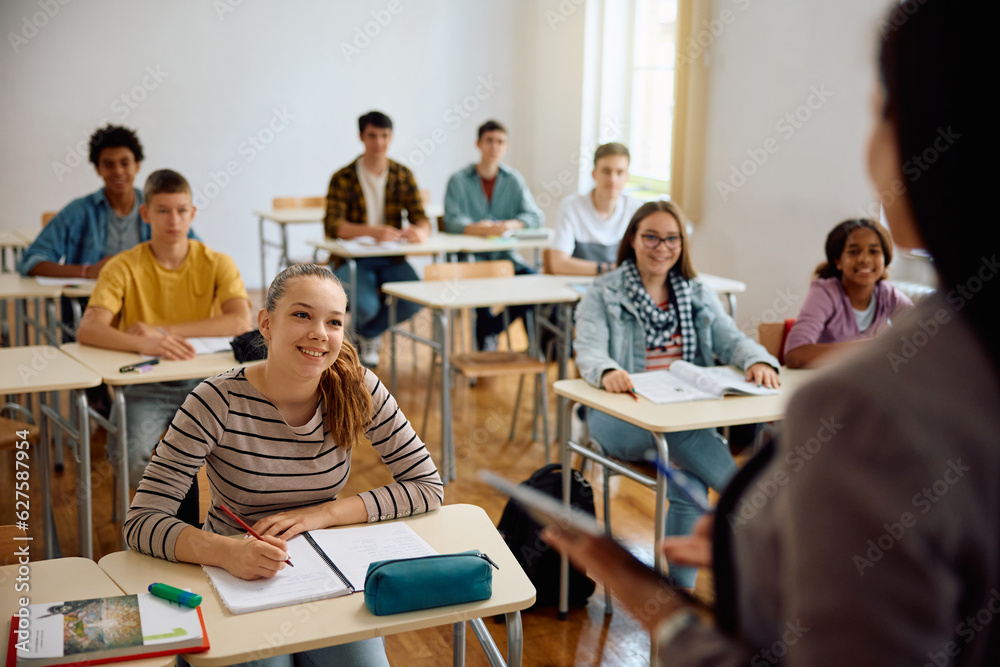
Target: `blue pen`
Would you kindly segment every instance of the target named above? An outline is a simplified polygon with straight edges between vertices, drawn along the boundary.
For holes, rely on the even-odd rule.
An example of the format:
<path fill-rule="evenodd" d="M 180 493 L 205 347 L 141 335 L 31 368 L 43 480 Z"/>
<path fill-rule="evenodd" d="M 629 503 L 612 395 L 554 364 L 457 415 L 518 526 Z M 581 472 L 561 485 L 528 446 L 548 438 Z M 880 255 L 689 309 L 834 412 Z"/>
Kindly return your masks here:
<path fill-rule="evenodd" d="M 705 493 L 691 483 L 687 476 L 682 471 L 672 469 L 669 464 L 665 465 L 659 457 L 651 454 L 649 458 L 656 466 L 659 471 L 664 474 L 668 481 L 675 484 L 696 505 L 704 512 L 709 513 L 714 511 Z"/>

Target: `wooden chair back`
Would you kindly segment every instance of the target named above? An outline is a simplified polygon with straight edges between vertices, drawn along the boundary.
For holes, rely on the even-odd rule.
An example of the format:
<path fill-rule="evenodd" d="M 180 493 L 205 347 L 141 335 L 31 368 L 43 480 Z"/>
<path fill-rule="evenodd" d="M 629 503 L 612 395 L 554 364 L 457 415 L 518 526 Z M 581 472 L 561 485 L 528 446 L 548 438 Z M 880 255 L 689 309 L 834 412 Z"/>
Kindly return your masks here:
<path fill-rule="evenodd" d="M 509 277 L 514 275 L 514 267 L 511 260 L 496 260 L 494 261 L 472 262 L 452 262 L 431 264 L 425 267 L 424 280 L 429 281 L 499 277 Z"/>
<path fill-rule="evenodd" d="M 783 349 L 788 332 L 795 320 L 793 319 L 776 322 L 761 322 L 758 326 L 758 338 L 761 345 L 766 349 L 768 353 L 778 359 L 781 364 L 784 364 Z"/>
<path fill-rule="evenodd" d="M 326 204 L 326 197 L 320 196 L 296 196 L 294 197 L 275 197 L 272 201 L 272 208 L 276 210 L 294 208 L 307 208 L 324 207 Z"/>
<path fill-rule="evenodd" d="M 41 223 L 42 229 L 56 216 L 58 212 L 54 211 L 46 211 L 41 214 Z"/>

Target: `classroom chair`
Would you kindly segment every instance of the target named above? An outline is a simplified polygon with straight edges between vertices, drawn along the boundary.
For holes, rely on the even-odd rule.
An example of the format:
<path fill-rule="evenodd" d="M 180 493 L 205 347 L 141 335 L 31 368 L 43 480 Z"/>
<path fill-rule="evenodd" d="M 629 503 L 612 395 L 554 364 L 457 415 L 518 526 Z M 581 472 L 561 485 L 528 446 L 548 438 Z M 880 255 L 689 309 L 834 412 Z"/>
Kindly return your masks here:
<path fill-rule="evenodd" d="M 508 320 L 506 308 L 504 312 L 505 325 L 504 329 L 508 337 L 508 350 L 466 352 L 453 355 L 450 359 L 452 367 L 458 372 L 471 379 L 511 375 L 520 376 L 513 412 L 509 440 L 514 438 L 525 375 L 534 374 L 536 382 L 532 432 L 535 437 L 539 415 L 542 420 L 546 462 L 550 457 L 550 449 L 547 407 L 547 363 L 528 352 L 516 352 L 511 349 Z M 424 280 L 452 280 L 497 277 L 512 277 L 514 273 L 513 263 L 509 260 L 478 262 L 456 262 L 433 264 L 425 267 Z M 435 373 L 439 361 L 436 352 L 433 357 L 423 421 L 423 430 L 425 433 L 432 398 Z M 533 322 L 524 322 L 531 338 Z M 444 344 L 454 343 L 454 317 L 452 323 L 452 340 Z"/>
<path fill-rule="evenodd" d="M 782 322 L 761 322 L 758 326 L 758 338 L 760 343 L 766 350 L 770 354 L 779 360 L 779 364 L 784 365 L 784 345 L 788 334 L 795 321 L 795 318 L 789 318 Z"/>
<path fill-rule="evenodd" d="M 29 543 L 26 541 L 27 535 L 27 531 L 14 525 L 0 525 L 0 566 L 12 565 L 19 564 L 19 556 L 16 551 Z"/>

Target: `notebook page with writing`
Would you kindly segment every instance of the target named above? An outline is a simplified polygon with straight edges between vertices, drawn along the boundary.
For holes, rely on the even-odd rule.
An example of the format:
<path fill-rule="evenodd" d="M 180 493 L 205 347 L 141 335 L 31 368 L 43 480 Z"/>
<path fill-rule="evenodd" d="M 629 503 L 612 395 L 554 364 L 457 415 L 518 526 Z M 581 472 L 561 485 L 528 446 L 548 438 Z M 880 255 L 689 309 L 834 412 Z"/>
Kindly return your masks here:
<path fill-rule="evenodd" d="M 408 526 L 402 523 L 392 522 L 380 524 L 367 525 L 363 527 L 310 531 L 311 536 L 354 586 L 356 592 L 362 592 L 369 564 L 380 560 L 400 559 L 434 555 L 438 553 Z"/>
<path fill-rule="evenodd" d="M 335 573 L 301 534 L 288 541 L 288 555 L 294 567 L 287 566 L 270 579 L 244 580 L 219 567 L 203 566 L 211 581 L 226 607 L 234 614 L 273 608 L 303 602 L 339 596 L 350 592 Z"/>

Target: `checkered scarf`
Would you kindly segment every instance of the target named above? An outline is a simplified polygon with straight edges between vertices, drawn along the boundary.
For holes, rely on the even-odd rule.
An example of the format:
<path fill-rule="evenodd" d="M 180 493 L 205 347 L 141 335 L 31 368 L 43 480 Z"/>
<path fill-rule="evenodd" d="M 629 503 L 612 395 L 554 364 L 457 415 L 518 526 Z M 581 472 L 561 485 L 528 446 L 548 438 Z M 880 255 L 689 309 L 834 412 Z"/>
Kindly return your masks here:
<path fill-rule="evenodd" d="M 683 360 L 694 362 L 696 342 L 696 336 L 693 321 L 690 283 L 675 268 L 668 273 L 672 298 L 667 309 L 661 309 L 654 301 L 645 288 L 635 262 L 629 258 L 623 262 L 625 288 L 629 297 L 638 310 L 641 321 L 644 327 L 647 349 L 665 349 L 679 328 L 682 342 Z"/>

